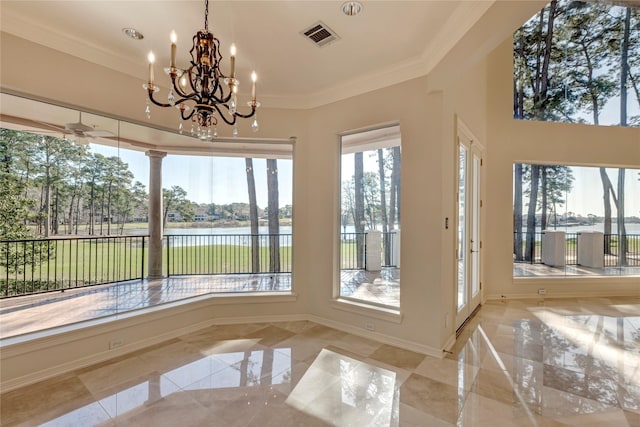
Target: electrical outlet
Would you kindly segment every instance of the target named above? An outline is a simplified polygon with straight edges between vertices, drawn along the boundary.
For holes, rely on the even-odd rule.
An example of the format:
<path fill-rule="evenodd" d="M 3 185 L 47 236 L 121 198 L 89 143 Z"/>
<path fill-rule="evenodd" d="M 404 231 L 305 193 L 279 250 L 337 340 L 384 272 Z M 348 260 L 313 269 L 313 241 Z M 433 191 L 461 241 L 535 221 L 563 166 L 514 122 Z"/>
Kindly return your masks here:
<path fill-rule="evenodd" d="M 539 288 L 538 290 L 538 294 L 541 295 L 546 295 L 546 289 L 544 288 Z"/>
<path fill-rule="evenodd" d="M 372 323 L 365 323 L 365 329 L 369 331 L 375 331 L 375 325 Z"/>
<path fill-rule="evenodd" d="M 109 349 L 114 349 L 120 347 L 124 345 L 124 340 L 122 339 L 114 339 L 109 342 Z"/>
<path fill-rule="evenodd" d="M 447 328 L 448 328 L 448 323 L 449 315 L 447 312 L 444 317 L 444 327 Z"/>

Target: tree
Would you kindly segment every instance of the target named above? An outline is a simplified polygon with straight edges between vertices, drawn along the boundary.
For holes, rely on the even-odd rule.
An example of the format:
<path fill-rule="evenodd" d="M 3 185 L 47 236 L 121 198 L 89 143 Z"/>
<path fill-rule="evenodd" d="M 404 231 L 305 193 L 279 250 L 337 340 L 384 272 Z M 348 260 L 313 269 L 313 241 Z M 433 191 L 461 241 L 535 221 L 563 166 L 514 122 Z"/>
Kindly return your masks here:
<path fill-rule="evenodd" d="M 574 179 L 571 168 L 567 166 L 550 166 L 546 165 L 541 167 L 540 173 L 541 177 L 540 195 L 541 205 L 541 229 L 544 230 L 548 228 L 548 222 L 550 213 L 554 215 L 554 224 L 557 224 L 557 212 L 558 206 L 562 206 L 565 202 L 564 196 L 571 190 Z"/>
<path fill-rule="evenodd" d="M 385 174 L 385 165 L 383 149 L 378 149 L 378 169 L 379 177 L 380 199 L 380 210 L 382 219 L 383 235 L 383 243 L 385 258 L 385 264 L 390 265 L 390 241 L 388 231 L 389 233 L 389 223 L 387 214 L 386 195 L 386 184 L 387 182 Z"/>
<path fill-rule="evenodd" d="M 354 157 L 354 227 L 357 234 L 357 268 L 364 268 L 365 243 L 364 236 L 365 220 L 364 187 L 364 173 L 363 152 L 355 152 Z"/>
<path fill-rule="evenodd" d="M 163 189 L 163 227 L 166 226 L 169 210 L 174 210 L 179 213 L 183 221 L 193 221 L 194 217 L 194 211 L 191 202 L 186 198 L 187 194 L 186 190 L 185 190 L 179 186 L 173 186 L 169 189 Z"/>
<path fill-rule="evenodd" d="M 630 42 L 631 12 L 631 8 L 627 7 L 624 13 L 620 61 L 620 126 L 627 126 L 627 88 L 629 72 L 629 65 L 628 58 Z M 619 168 L 618 173 L 618 181 L 617 192 L 618 196 L 617 211 L 618 259 L 618 266 L 627 266 L 627 240 L 625 222 L 625 195 L 624 191 L 625 183 L 625 168 Z"/>
<path fill-rule="evenodd" d="M 515 261 L 524 261 L 523 246 L 523 238 L 522 234 L 523 226 L 523 197 L 522 193 L 523 187 L 523 163 L 518 163 L 514 165 L 514 206 L 513 210 L 514 220 L 514 249 Z"/>
<path fill-rule="evenodd" d="M 268 201 L 268 220 L 269 246 L 270 272 L 280 272 L 279 224 L 279 202 L 278 179 L 277 159 L 267 159 L 267 179 Z"/>
<path fill-rule="evenodd" d="M 32 142 L 32 137 L 20 132 L 0 128 L 0 240 L 4 240 L 0 246 L 0 266 L 11 272 L 20 272 L 29 265 L 35 265 L 40 263 L 44 260 L 55 256 L 46 244 L 35 242 L 31 244 L 13 244 L 9 242 L 34 238 L 26 223 L 33 218 L 31 210 L 34 206 L 33 200 L 23 198 L 24 188 L 27 184 L 15 167 L 23 146 Z M 10 283 L 3 284 L 5 294 L 9 294 Z M 24 219 L 24 222 L 17 219 Z"/>
<path fill-rule="evenodd" d="M 260 270 L 259 243 L 259 232 L 258 213 L 256 193 L 255 182 L 253 168 L 253 158 L 245 158 L 247 183 L 249 199 L 249 212 L 251 232 L 251 246 L 252 272 L 257 274 Z"/>
<path fill-rule="evenodd" d="M 530 181 L 530 193 L 529 202 L 526 225 L 525 257 L 525 261 L 533 262 L 534 260 L 536 239 L 535 237 L 536 217 L 535 213 L 536 213 L 537 198 L 539 186 L 539 179 L 540 165 L 530 165 L 531 176 Z"/>
<path fill-rule="evenodd" d="M 400 146 L 394 146 L 391 150 L 392 161 L 391 162 L 392 165 L 391 178 L 389 210 L 389 227 L 391 231 L 395 228 L 396 218 L 397 216 L 397 223 L 400 224 L 400 199 L 401 177 L 401 155 Z"/>

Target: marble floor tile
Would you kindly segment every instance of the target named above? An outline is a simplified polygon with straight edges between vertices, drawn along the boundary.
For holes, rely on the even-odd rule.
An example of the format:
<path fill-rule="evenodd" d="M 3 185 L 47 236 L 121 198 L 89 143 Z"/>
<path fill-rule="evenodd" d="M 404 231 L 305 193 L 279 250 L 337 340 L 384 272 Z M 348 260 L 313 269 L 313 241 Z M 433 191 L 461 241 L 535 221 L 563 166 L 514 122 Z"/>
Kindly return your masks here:
<path fill-rule="evenodd" d="M 43 422 L 60 418 L 92 403 L 93 399 L 90 392 L 74 374 L 67 374 L 37 383 L 27 387 L 0 394 L 0 419 L 3 426 L 19 425 L 23 423 L 36 425 Z M 89 412 L 93 414 L 100 413 L 101 408 L 93 406 L 88 411 L 82 411 L 83 417 Z"/>
<path fill-rule="evenodd" d="M 293 332 L 273 325 L 270 325 L 249 333 L 244 338 L 257 338 L 259 343 L 265 346 L 273 346 L 284 340 L 296 335 L 297 334 Z"/>
<path fill-rule="evenodd" d="M 424 360 L 425 356 L 422 354 L 390 345 L 384 344 L 377 349 L 369 357 L 374 360 L 378 360 L 385 363 L 405 369 L 414 369 L 418 367 L 420 363 Z"/>
<path fill-rule="evenodd" d="M 455 387 L 445 384 L 417 374 L 412 374 L 403 384 L 400 391 L 400 402 L 413 407 L 438 419 L 453 424 L 456 422 L 463 401 Z"/>
<path fill-rule="evenodd" d="M 1 426 L 206 426 L 243 427 L 332 426 L 379 427 L 417 426 L 436 427 L 602 426 L 640 427 L 640 343 L 637 333 L 640 327 L 640 298 L 563 299 L 488 301 L 466 325 L 447 357 L 439 359 L 353 335 L 308 321 L 217 325 L 54 378 L 0 395 Z M 159 282 L 158 289 L 168 284 Z M 137 295 L 133 287 L 127 291 Z"/>

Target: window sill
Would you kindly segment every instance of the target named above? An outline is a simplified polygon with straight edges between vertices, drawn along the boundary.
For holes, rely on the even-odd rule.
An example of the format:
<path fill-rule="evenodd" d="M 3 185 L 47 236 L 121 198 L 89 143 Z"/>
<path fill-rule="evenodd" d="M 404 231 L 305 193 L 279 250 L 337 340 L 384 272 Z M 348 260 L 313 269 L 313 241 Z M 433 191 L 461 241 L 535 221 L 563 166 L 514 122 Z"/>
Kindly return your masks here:
<path fill-rule="evenodd" d="M 95 333 L 94 326 L 108 331 L 112 328 L 118 329 L 124 320 L 130 324 L 139 324 L 148 321 L 149 317 L 161 317 L 166 314 L 176 314 L 185 312 L 205 306 L 216 305 L 247 304 L 262 304 L 288 302 L 296 302 L 297 294 L 290 292 L 257 292 L 255 293 L 224 293 L 208 294 L 184 299 L 98 318 L 58 326 L 8 337 L 0 337 L 0 348 L 4 351 L 14 345 L 29 342 L 46 342 L 62 335 L 89 336 Z"/>
<path fill-rule="evenodd" d="M 339 298 L 332 301 L 332 308 L 339 310 L 361 315 L 393 323 L 401 324 L 402 320 L 402 315 L 399 309 L 377 306 L 345 299 Z"/>

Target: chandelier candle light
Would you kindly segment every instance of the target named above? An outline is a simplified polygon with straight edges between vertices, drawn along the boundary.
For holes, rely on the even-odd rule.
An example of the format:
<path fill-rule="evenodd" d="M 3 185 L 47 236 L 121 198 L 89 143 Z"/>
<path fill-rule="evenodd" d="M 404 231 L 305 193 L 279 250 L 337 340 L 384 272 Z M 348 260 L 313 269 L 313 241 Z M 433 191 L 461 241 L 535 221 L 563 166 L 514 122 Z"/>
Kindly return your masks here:
<path fill-rule="evenodd" d="M 143 85 L 152 103 L 161 107 L 177 107 L 183 121 L 191 121 L 191 135 L 204 140 L 210 140 L 218 135 L 217 126 L 219 118 L 227 124 L 233 126 L 233 136 L 238 136 L 237 118 L 254 118 L 251 127 L 254 132 L 259 130 L 256 111 L 260 104 L 256 99 L 256 86 L 257 76 L 254 70 L 251 75 L 252 82 L 251 99 L 247 104 L 250 108 L 249 112 L 244 114 L 237 111 L 237 93 L 239 82 L 235 77 L 236 46 L 232 44 L 230 48 L 230 68 L 229 77 L 225 76 L 220 69 L 222 58 L 219 40 L 208 30 L 208 0 L 205 0 L 205 22 L 204 29 L 197 32 L 193 37 L 193 46 L 190 51 L 191 59 L 188 69 L 179 69 L 176 65 L 177 36 L 174 30 L 171 34 L 171 53 L 170 66 L 163 70 L 170 76 L 171 82 L 166 104 L 153 98 L 159 89 L 154 80 L 154 67 L 155 57 L 152 51 L 148 54 L 149 68 L 148 82 Z M 183 122 L 179 126 L 179 133 L 183 134 Z M 148 104 L 145 111 L 150 118 L 150 109 Z"/>

